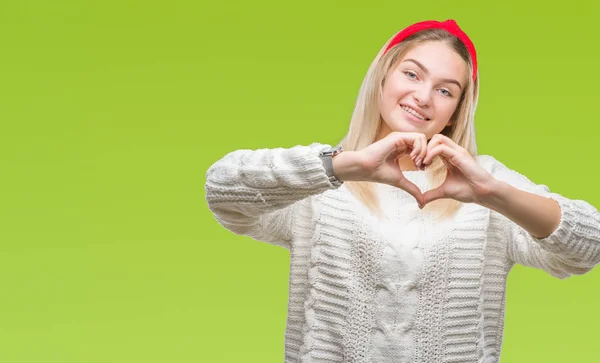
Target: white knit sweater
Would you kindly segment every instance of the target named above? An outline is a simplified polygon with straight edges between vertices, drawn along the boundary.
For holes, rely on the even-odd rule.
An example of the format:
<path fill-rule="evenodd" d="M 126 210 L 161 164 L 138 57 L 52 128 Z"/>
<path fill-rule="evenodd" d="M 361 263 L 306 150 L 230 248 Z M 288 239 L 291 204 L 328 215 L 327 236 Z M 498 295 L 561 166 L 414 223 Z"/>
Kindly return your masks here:
<path fill-rule="evenodd" d="M 378 219 L 343 186 L 337 188 L 329 183 L 318 152 L 330 145 L 315 143 L 308 146 L 252 150 L 239 150 L 229 153 L 210 167 L 206 176 L 206 198 L 209 207 L 220 224 L 235 233 L 284 247 L 290 251 L 289 305 L 285 338 L 285 362 L 376 362 L 498 362 L 502 343 L 506 278 L 515 263 L 542 269 L 559 278 L 589 272 L 600 260 L 600 212 L 583 200 L 572 200 L 551 192 L 546 185 L 537 185 L 489 155 L 476 156 L 477 162 L 495 177 L 523 190 L 557 200 L 561 208 L 561 220 L 557 229 L 547 238 L 538 239 L 501 214 L 473 203 L 463 205 L 450 222 L 438 223 L 418 208 L 414 198 L 402 190 L 377 183 L 378 193 L 386 218 Z M 430 187 L 424 171 L 409 171 L 404 174 L 423 191 Z"/>

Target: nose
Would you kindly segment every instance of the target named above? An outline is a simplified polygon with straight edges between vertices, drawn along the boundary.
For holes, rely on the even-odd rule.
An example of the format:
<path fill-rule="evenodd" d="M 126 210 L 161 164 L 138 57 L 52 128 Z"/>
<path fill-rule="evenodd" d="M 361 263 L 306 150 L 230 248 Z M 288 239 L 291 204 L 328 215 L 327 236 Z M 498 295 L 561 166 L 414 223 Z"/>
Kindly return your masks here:
<path fill-rule="evenodd" d="M 423 86 L 416 88 L 413 93 L 413 97 L 415 101 L 418 105 L 423 106 L 429 105 L 429 103 L 431 98 L 430 93 L 428 89 L 424 84 Z"/>

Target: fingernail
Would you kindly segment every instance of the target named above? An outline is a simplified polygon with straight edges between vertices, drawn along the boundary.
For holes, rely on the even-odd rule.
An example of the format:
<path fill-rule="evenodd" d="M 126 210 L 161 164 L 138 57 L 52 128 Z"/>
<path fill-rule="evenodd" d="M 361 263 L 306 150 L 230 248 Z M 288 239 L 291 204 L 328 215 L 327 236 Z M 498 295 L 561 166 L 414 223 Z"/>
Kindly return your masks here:
<path fill-rule="evenodd" d="M 420 158 L 416 160 L 416 166 L 419 167 L 420 167 L 421 163 L 421 159 Z"/>

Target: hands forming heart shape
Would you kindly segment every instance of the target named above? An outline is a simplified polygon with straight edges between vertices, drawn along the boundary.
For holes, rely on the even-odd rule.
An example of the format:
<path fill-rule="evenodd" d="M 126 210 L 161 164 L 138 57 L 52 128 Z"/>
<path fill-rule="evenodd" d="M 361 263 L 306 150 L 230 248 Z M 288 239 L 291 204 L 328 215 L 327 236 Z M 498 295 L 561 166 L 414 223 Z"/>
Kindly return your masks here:
<path fill-rule="evenodd" d="M 358 151 L 351 152 L 340 159 L 334 167 L 336 174 L 341 180 L 368 181 L 388 184 L 403 189 L 412 195 L 417 201 L 420 208 L 433 201 L 444 198 L 450 198 L 465 203 L 478 202 L 492 191 L 497 180 L 479 165 L 469 152 L 444 135 L 436 134 L 428 141 L 425 135 L 420 133 L 393 132 L 385 137 Z M 443 161 L 447 168 L 446 178 L 440 186 L 422 193 L 419 188 L 405 177 L 398 163 L 398 159 L 409 154 L 416 167 L 424 171 L 437 156 Z M 345 152 L 335 157 L 340 158 Z"/>

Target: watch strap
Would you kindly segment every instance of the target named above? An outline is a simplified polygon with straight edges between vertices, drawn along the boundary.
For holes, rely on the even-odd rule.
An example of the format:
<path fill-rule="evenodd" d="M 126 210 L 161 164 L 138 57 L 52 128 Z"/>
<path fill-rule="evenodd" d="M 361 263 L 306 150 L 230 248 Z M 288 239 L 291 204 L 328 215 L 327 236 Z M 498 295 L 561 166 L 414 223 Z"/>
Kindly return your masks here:
<path fill-rule="evenodd" d="M 332 162 L 333 157 L 343 151 L 342 146 L 337 146 L 337 147 L 324 150 L 320 152 L 319 156 L 321 159 L 327 175 L 331 184 L 338 187 L 342 185 L 343 181 L 339 180 L 335 175 L 333 168 L 333 160 Z"/>

